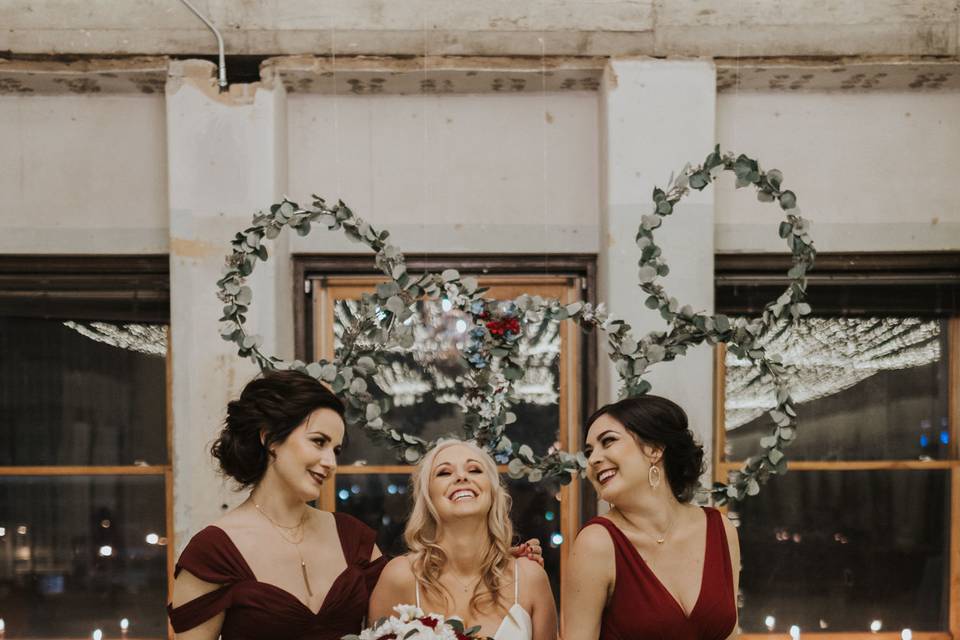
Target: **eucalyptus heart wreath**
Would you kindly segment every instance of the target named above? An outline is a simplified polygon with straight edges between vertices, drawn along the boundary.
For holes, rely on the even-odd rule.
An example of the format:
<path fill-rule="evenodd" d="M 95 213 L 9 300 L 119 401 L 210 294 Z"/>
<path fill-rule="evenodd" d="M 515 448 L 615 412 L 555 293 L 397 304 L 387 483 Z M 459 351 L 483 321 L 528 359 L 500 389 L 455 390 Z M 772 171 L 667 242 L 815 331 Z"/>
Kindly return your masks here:
<path fill-rule="evenodd" d="M 409 320 L 418 301 L 445 299 L 472 323 L 462 355 L 467 367 L 464 382 L 465 434 L 508 463 L 508 474 L 535 482 L 552 476 L 565 483 L 587 467 L 584 454 L 553 450 L 539 457 L 528 445 L 507 437 L 506 426 L 516 421 L 514 384 L 526 374 L 519 349 L 523 323 L 571 320 L 587 331 L 605 331 L 608 351 L 621 379 L 620 398 L 645 394 L 652 388 L 643 375 L 657 362 L 673 360 L 694 345 L 726 343 L 728 351 L 753 363 L 759 375 L 771 380 L 776 393 L 771 432 L 761 439 L 762 453 L 751 458 L 731 478 L 730 484 L 716 483 L 710 492 L 717 503 L 756 494 L 770 476 L 786 472 L 785 448 L 796 436 L 796 412 L 780 356 L 767 354 L 758 341 L 780 318 L 797 319 L 812 311 L 805 301 L 806 273 L 812 267 L 816 252 L 809 234 L 809 222 L 800 217 L 794 192 L 781 189 L 782 172 L 761 170 L 757 161 L 743 155 L 721 154 L 718 146 L 699 167 L 686 166 L 666 189 L 653 189 L 654 211 L 642 217 L 635 239 L 640 252 L 638 279 L 649 309 L 658 310 L 667 327 L 636 338 L 628 322 L 609 316 L 604 305 L 581 301 L 564 304 L 555 299 L 524 295 L 506 303 L 487 299 L 476 278 L 452 270 L 415 274 L 408 272 L 402 252 L 390 242 L 390 235 L 356 216 L 342 200 L 332 207 L 318 195 L 307 209 L 287 199 L 254 216 L 251 226 L 236 234 L 217 291 L 224 306 L 219 328 L 222 338 L 237 344 L 239 356 L 251 358 L 261 369 L 275 368 L 299 370 L 329 385 L 345 402 L 347 422 L 363 429 L 372 440 L 395 449 L 404 461 L 415 464 L 432 444 L 392 426 L 383 418 L 391 407 L 387 394 L 374 394 L 376 376 L 388 351 L 410 349 L 415 341 Z M 690 305 L 682 305 L 657 281 L 670 272 L 653 234 L 691 189 L 701 191 L 726 170 L 735 174 L 737 188 L 754 185 L 759 201 L 778 202 L 785 215 L 778 230 L 793 254 L 793 267 L 788 271 L 789 284 L 781 296 L 766 305 L 761 316 L 750 320 L 696 312 Z M 245 281 L 258 262 L 269 259 L 264 240 L 275 239 L 286 227 L 307 236 L 314 222 L 370 247 L 386 280 L 362 296 L 352 322 L 346 326 L 334 359 L 315 362 L 287 361 L 265 353 L 259 336 L 248 333 L 244 324 L 254 294 Z"/>

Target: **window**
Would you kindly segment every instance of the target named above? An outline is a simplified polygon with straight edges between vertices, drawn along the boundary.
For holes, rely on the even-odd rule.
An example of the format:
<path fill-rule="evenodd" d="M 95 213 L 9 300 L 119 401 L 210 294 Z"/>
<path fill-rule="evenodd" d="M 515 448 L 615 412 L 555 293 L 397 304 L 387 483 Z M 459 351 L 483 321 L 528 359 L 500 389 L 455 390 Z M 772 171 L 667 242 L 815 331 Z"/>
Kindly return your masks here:
<path fill-rule="evenodd" d="M 378 384 L 394 401 L 387 419 L 408 432 L 431 440 L 446 434 L 462 434 L 462 413 L 457 402 L 463 369 L 457 354 L 469 325 L 441 302 L 425 301 L 418 304 L 416 342 L 411 351 L 395 355 L 390 368 L 378 374 Z M 545 322 L 528 328 L 520 347 L 528 359 L 528 373 L 518 386 L 519 404 L 513 408 L 519 420 L 507 429 L 513 439 L 520 438 L 541 455 L 554 445 L 570 449 L 578 448 L 584 401 L 592 403 L 594 391 L 583 387 L 581 371 L 585 339 L 572 323 Z M 402 535 L 410 505 L 409 477 L 412 467 L 397 461 L 395 454 L 369 442 L 364 434 L 349 431 L 335 482 L 320 501 L 323 508 L 351 513 L 378 531 L 380 548 L 387 554 L 404 553 Z M 533 483 L 507 478 L 504 466 L 500 467 L 513 498 L 512 516 L 518 539 L 537 537 L 543 542 L 545 565 L 559 597 L 559 579 L 569 541 L 575 536 L 583 516 L 580 479 L 562 488 L 558 482 Z M 459 267 L 462 273 L 478 275 L 482 286 L 491 288 L 486 297 L 508 301 L 525 292 L 570 301 L 581 299 L 592 262 L 551 260 L 551 275 L 543 275 L 542 260 L 534 267 L 524 269 L 523 258 L 479 258 L 464 265 L 464 258 L 431 258 L 431 263 Z M 356 300 L 384 278 L 360 275 L 310 275 L 322 271 L 315 261 L 300 265 L 300 271 L 310 285 L 306 326 L 311 326 L 309 347 L 302 340 L 300 353 L 310 353 L 314 359 L 332 356 L 343 327 L 348 325 Z M 328 274 L 332 266 L 349 273 L 350 264 L 338 258 L 334 265 L 326 264 L 322 272 Z M 583 498 L 588 510 L 596 504 L 593 498 Z M 367 265 L 367 260 L 353 263 L 353 269 Z M 411 272 L 423 267 L 415 263 L 409 265 Z"/>
<path fill-rule="evenodd" d="M 794 326 L 780 325 L 765 338 L 768 350 L 784 355 L 800 417 L 797 437 L 788 450 L 789 473 L 771 480 L 756 497 L 729 506 L 730 516 L 738 522 L 742 555 L 740 626 L 746 634 L 885 635 L 889 637 L 959 637 L 960 613 L 960 461 L 957 454 L 960 375 L 960 254 L 911 255 L 828 255 L 818 257 L 818 268 L 810 276 L 810 298 L 816 315 Z M 717 410 L 714 474 L 720 480 L 759 450 L 759 438 L 769 427 L 764 413 L 773 406 L 772 391 L 750 366 L 719 347 L 716 360 Z M 786 282 L 777 279 L 789 267 L 776 256 L 717 256 L 717 311 L 735 315 L 756 315 Z"/>
<path fill-rule="evenodd" d="M 127 632 L 131 637 L 162 638 L 168 634 L 165 612 L 171 564 L 171 468 L 169 462 L 167 411 L 167 258 L 55 258 L 0 257 L 0 495 L 0 614 L 5 632 L 14 637 L 89 637 L 99 628 L 105 638 Z"/>

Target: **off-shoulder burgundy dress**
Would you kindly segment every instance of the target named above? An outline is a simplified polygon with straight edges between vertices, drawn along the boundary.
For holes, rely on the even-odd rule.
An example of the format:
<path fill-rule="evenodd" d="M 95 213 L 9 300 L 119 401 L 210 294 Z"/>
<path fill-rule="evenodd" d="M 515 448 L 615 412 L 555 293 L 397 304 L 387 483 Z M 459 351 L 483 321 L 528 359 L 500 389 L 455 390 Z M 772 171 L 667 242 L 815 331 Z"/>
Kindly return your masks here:
<path fill-rule="evenodd" d="M 729 636 L 736 624 L 737 614 L 730 555 L 721 514 L 716 509 L 704 508 L 706 513 L 707 533 L 701 588 L 698 598 L 688 615 L 674 597 L 659 580 L 624 533 L 609 519 L 598 517 L 587 522 L 585 526 L 600 525 L 607 530 L 614 544 L 615 554 L 616 581 L 612 596 L 602 615 L 600 640 L 721 640 Z"/>
<path fill-rule="evenodd" d="M 222 640 L 338 640 L 344 635 L 359 632 L 368 607 L 369 595 L 387 561 L 385 557 L 370 561 L 376 537 L 375 532 L 357 519 L 343 513 L 334 513 L 337 532 L 348 565 L 343 572 L 335 579 L 318 612 L 314 613 L 295 596 L 279 587 L 258 581 L 239 551 L 225 532 L 216 526 L 208 526 L 193 537 L 179 558 L 175 574 L 184 569 L 204 581 L 224 586 L 175 608 L 168 604 L 168 613 L 174 632 L 184 632 L 197 626 L 221 612 L 226 612 L 221 631 Z"/>

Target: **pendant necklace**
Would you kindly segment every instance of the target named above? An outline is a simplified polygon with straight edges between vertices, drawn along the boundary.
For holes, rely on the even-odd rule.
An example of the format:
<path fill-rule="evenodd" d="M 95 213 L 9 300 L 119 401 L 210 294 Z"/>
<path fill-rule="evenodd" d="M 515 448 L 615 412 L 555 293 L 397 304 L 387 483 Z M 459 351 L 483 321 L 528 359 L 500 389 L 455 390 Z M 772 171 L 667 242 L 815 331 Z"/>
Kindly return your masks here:
<path fill-rule="evenodd" d="M 662 545 L 665 543 L 667 535 L 670 533 L 675 523 L 678 518 L 678 514 L 674 514 L 673 518 L 663 532 L 658 532 L 656 536 L 650 534 L 635 525 L 621 512 L 621 517 L 637 530 L 654 539 L 658 545 Z"/>
<path fill-rule="evenodd" d="M 254 502 L 255 508 L 275 527 L 282 538 L 289 544 L 293 545 L 297 552 L 300 562 L 301 571 L 304 583 L 309 597 L 313 597 L 313 592 L 309 581 L 307 567 L 299 546 L 303 541 L 305 537 L 305 528 L 303 528 L 308 512 L 306 507 L 298 524 L 291 527 L 282 525 L 273 520 L 261 507 L 258 503 Z M 298 529 L 301 529 L 298 541 L 294 532 L 293 539 L 288 538 L 284 531 L 294 531 Z"/>

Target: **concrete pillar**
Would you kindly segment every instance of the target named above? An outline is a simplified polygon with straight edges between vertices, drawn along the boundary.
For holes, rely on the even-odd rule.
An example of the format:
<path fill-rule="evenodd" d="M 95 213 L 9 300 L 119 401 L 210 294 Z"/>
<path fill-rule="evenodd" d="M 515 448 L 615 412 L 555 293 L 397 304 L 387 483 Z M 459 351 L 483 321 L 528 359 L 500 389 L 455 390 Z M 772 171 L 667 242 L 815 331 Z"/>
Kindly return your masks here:
<path fill-rule="evenodd" d="M 644 307 L 645 295 L 638 289 L 637 268 L 639 253 L 634 240 L 641 215 L 652 212 L 652 193 L 654 186 L 666 187 L 672 172 L 679 172 L 686 163 L 700 164 L 715 144 L 715 109 L 716 81 L 714 64 L 710 61 L 616 60 L 609 61 L 601 89 L 601 206 L 598 299 L 607 302 L 612 314 L 629 321 L 638 337 L 650 331 L 666 328 L 659 314 Z M 691 192 L 654 234 L 671 271 L 662 283 L 681 304 L 689 304 L 699 311 L 714 311 L 714 207 L 713 186 L 702 192 Z M 670 398 L 687 410 L 691 426 L 706 447 L 708 462 L 712 445 L 712 349 L 705 345 L 689 351 L 687 357 L 655 365 L 650 376 L 654 394 Z M 601 353 L 599 403 L 615 400 L 620 381 L 605 354 Z"/>
<path fill-rule="evenodd" d="M 214 294 L 232 235 L 249 225 L 253 214 L 279 199 L 286 188 L 286 100 L 282 83 L 274 87 L 257 84 L 233 86 L 229 93 L 219 94 L 214 81 L 214 65 L 201 61 L 173 61 L 167 85 L 167 136 L 169 195 L 174 494 L 174 521 L 178 554 L 192 535 L 245 497 L 217 476 L 209 448 L 222 424 L 227 403 L 258 370 L 251 362 L 238 359 L 234 346 L 218 337 L 218 322 L 223 307 Z M 258 265 L 250 281 L 255 296 L 248 317 L 249 331 L 262 335 L 268 352 L 287 357 L 292 357 L 292 308 L 288 236 L 283 234 L 269 245 L 270 259 Z"/>

